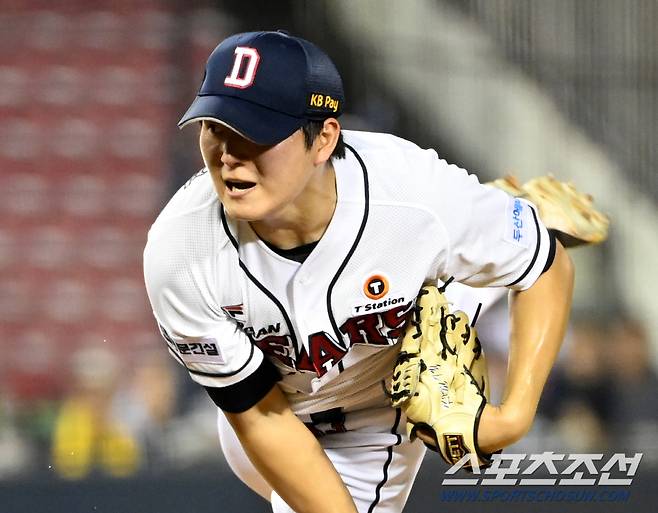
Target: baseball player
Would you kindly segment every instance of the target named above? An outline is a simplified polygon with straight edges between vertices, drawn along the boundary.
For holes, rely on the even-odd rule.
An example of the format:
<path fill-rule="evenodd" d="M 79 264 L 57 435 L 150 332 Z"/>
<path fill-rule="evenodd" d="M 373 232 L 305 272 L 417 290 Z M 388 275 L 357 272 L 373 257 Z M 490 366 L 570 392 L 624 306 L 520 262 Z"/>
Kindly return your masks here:
<path fill-rule="evenodd" d="M 200 147 L 205 166 L 174 195 L 150 229 L 144 259 L 146 287 L 156 319 L 169 351 L 218 405 L 221 444 L 231 467 L 250 487 L 272 502 L 273 512 L 402 512 L 426 448 L 407 434 L 405 408 L 393 408 L 381 383 L 391 377 L 411 315 L 421 310 L 415 299 L 425 284 L 459 282 L 472 287 L 506 287 L 511 290 L 510 358 L 503 404 L 481 404 L 471 428 L 479 454 L 490 454 L 518 440 L 530 428 L 543 387 L 563 337 L 571 300 L 574 269 L 562 246 L 547 230 L 532 203 L 479 183 L 476 177 L 438 158 L 437 153 L 391 135 L 341 130 L 338 119 L 345 106 L 341 78 L 328 56 L 311 43 L 278 31 L 233 34 L 210 54 L 200 91 L 179 124 L 200 126 Z"/>

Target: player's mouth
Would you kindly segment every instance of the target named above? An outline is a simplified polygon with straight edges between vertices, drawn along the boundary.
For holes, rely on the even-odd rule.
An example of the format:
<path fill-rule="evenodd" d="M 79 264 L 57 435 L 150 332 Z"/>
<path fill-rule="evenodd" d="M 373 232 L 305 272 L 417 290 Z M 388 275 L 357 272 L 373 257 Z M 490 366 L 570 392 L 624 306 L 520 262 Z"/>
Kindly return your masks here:
<path fill-rule="evenodd" d="M 248 181 L 238 180 L 232 179 L 223 180 L 226 186 L 226 191 L 229 196 L 234 198 L 243 196 L 245 195 L 256 186 L 256 183 Z"/>

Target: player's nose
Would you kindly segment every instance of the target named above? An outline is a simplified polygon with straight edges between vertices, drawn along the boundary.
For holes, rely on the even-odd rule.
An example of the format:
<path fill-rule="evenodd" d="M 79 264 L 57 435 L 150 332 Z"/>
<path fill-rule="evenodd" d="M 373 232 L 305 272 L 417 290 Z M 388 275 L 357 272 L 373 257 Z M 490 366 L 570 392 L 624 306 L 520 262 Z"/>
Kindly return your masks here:
<path fill-rule="evenodd" d="M 235 167 L 239 164 L 239 160 L 229 153 L 225 152 L 223 152 L 220 159 L 222 163 L 223 164 L 229 167 Z"/>
<path fill-rule="evenodd" d="M 241 164 L 242 158 L 238 157 L 235 150 L 228 144 L 224 142 L 221 147 L 221 155 L 220 159 L 223 164 L 231 168 L 236 167 Z"/>

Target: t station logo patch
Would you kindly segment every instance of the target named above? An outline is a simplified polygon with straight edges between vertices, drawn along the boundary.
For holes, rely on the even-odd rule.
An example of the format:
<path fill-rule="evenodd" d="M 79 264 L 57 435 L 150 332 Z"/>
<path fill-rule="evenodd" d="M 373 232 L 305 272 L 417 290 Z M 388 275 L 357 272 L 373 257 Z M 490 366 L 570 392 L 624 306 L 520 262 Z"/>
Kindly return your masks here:
<path fill-rule="evenodd" d="M 388 278 L 381 274 L 375 274 L 366 279 L 363 285 L 362 293 L 371 301 L 364 304 L 358 304 L 352 307 L 352 314 L 355 316 L 364 316 L 375 312 L 380 313 L 394 305 L 401 305 L 406 302 L 404 297 L 385 297 L 390 291 Z"/>
<path fill-rule="evenodd" d="M 378 300 L 384 297 L 388 293 L 389 289 L 389 285 L 388 280 L 384 276 L 380 274 L 376 274 L 368 278 L 365 282 L 363 287 L 363 291 L 366 297 L 373 300 Z"/>

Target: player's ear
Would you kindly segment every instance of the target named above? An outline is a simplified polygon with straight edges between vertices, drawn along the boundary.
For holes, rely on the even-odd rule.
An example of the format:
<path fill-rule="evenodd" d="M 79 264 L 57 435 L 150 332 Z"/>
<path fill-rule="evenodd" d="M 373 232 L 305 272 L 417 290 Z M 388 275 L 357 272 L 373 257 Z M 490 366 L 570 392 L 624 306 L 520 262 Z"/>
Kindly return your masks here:
<path fill-rule="evenodd" d="M 335 148 L 339 138 L 341 128 L 337 119 L 333 118 L 328 118 L 324 120 L 323 126 L 315 140 L 313 146 L 315 153 L 314 165 L 318 165 L 322 164 L 328 160 Z"/>

